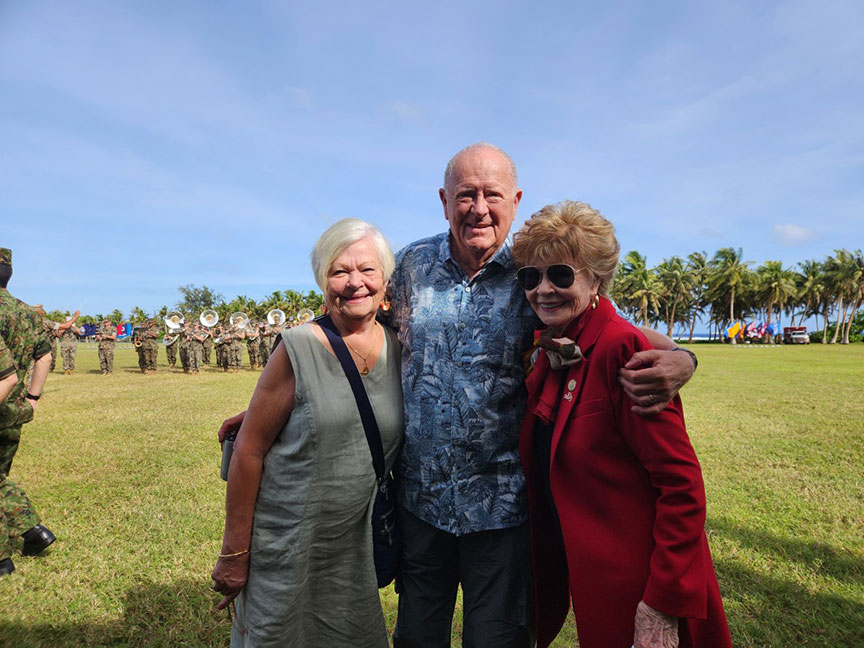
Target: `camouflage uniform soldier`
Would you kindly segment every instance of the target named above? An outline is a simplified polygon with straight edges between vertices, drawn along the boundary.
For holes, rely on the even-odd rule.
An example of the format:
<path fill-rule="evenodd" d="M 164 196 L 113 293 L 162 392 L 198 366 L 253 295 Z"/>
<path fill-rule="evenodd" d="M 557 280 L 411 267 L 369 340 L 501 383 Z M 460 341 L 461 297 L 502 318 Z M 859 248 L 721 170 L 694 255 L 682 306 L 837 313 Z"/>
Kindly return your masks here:
<path fill-rule="evenodd" d="M 230 354 L 230 366 L 234 373 L 239 373 L 242 367 L 243 341 L 245 336 L 242 329 L 235 329 L 232 333 L 231 337 Z"/>
<path fill-rule="evenodd" d="M 202 357 L 203 363 L 208 366 L 211 364 L 211 350 L 213 346 L 213 337 L 212 332 L 209 328 L 204 330 L 205 336 L 203 343 L 203 353 Z"/>
<path fill-rule="evenodd" d="M 50 347 L 51 357 L 50 367 L 49 371 L 53 372 L 56 366 L 57 348 L 57 341 L 60 335 L 58 323 L 51 320 L 46 319 L 44 309 L 41 303 L 33 306 L 42 321 L 42 326 L 46 334 L 46 338 Z"/>
<path fill-rule="evenodd" d="M 152 319 L 142 333 L 142 345 L 144 361 L 144 373 L 155 373 L 157 369 L 158 350 L 160 331 Z"/>
<path fill-rule="evenodd" d="M 117 331 L 110 319 L 106 318 L 97 332 L 98 350 L 101 372 L 104 375 L 113 373 L 114 350 L 117 335 Z"/>
<path fill-rule="evenodd" d="M 260 340 L 259 331 L 257 323 L 250 321 L 246 329 L 245 337 L 248 357 L 249 357 L 250 369 L 259 369 L 261 364 L 260 357 Z"/>
<path fill-rule="evenodd" d="M 225 340 L 225 335 L 223 327 L 219 326 L 214 329 L 213 341 L 216 360 L 216 365 L 224 371 L 227 371 L 227 364 L 225 351 L 227 347 Z"/>
<path fill-rule="evenodd" d="M 166 353 L 169 366 L 173 369 L 176 365 L 177 357 L 177 351 L 179 335 L 176 333 L 170 332 L 172 333 L 166 333 L 166 337 L 169 336 L 174 337 L 174 341 L 167 344 L 165 344 Z"/>
<path fill-rule="evenodd" d="M 6 288 L 12 273 L 12 251 L 0 247 L 0 396 L 4 396 L 0 404 L 0 575 L 10 573 L 15 569 L 11 557 L 14 538 L 23 537 L 22 555 L 37 555 L 54 542 L 55 536 L 40 523 L 40 519 L 26 495 L 9 477 L 12 462 L 19 445 L 22 425 L 32 420 L 37 402 L 40 397 L 49 369 L 50 362 L 48 338 L 40 315 L 31 307 L 13 297 Z M 29 393 L 24 380 L 28 366 L 36 362 Z M 65 331 L 71 323 L 57 329 Z"/>
<path fill-rule="evenodd" d="M 143 341 L 143 336 L 144 326 L 139 326 L 134 328 L 133 327 L 132 338 L 132 343 L 137 355 L 139 370 L 143 373 L 145 373 L 145 365 Z"/>
<path fill-rule="evenodd" d="M 267 323 L 262 322 L 260 326 L 260 335 L 259 350 L 261 362 L 261 367 L 266 366 L 270 354 L 271 338 L 270 332 Z"/>
<path fill-rule="evenodd" d="M 188 321 L 183 326 L 179 333 L 179 339 L 177 343 L 179 346 L 179 356 L 184 373 L 188 373 L 190 368 L 189 357 L 189 338 L 190 334 Z"/>
<path fill-rule="evenodd" d="M 61 333 L 60 339 L 60 343 L 64 374 L 70 375 L 74 372 L 78 341 L 78 337 L 83 333 L 77 326 L 72 326 Z"/>
<path fill-rule="evenodd" d="M 199 325 L 193 325 L 192 329 L 189 336 L 189 346 L 188 350 L 190 371 L 196 374 L 199 373 L 202 362 L 204 333 L 200 330 Z"/>

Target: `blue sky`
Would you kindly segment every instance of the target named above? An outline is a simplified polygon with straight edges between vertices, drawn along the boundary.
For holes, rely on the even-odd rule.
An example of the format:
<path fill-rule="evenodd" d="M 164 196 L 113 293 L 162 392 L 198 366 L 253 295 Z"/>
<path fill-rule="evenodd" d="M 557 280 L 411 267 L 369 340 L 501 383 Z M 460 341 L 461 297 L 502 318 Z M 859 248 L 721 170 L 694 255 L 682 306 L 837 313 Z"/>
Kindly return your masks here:
<path fill-rule="evenodd" d="M 780 2 L 559 2 L 313 3 L 248 0 L 241 2 L 0 2 L 0 246 L 14 248 L 15 272 L 9 289 L 27 302 L 93 314 L 138 306 L 148 311 L 177 302 L 179 284 L 207 285 L 229 298 L 241 293 L 257 299 L 277 289 L 314 289 L 308 254 L 318 235 L 336 219 L 350 215 L 378 223 L 395 248 L 446 229 L 437 193 L 448 157 L 467 144 L 483 140 L 502 146 L 516 161 L 524 194 L 516 226 L 542 205 L 567 198 L 588 201 L 615 223 L 623 250 L 639 249 L 653 266 L 667 256 L 742 246 L 746 260 L 780 259 L 787 265 L 864 245 L 864 51 L 864 4 L 856 0 Z"/>

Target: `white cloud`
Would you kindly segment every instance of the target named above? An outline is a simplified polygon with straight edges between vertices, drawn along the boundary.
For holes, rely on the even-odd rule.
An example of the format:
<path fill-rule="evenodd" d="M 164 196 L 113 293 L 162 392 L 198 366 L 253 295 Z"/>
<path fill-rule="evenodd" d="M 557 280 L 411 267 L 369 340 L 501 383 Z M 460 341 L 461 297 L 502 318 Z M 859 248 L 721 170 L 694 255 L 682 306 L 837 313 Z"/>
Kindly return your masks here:
<path fill-rule="evenodd" d="M 391 110 L 402 120 L 410 122 L 422 122 L 425 118 L 425 112 L 421 106 L 402 101 L 395 101 L 391 106 Z"/>
<path fill-rule="evenodd" d="M 791 224 L 785 224 L 783 225 L 775 225 L 773 229 L 777 237 L 782 244 L 790 246 L 802 245 L 815 239 L 818 235 L 811 229 Z"/>

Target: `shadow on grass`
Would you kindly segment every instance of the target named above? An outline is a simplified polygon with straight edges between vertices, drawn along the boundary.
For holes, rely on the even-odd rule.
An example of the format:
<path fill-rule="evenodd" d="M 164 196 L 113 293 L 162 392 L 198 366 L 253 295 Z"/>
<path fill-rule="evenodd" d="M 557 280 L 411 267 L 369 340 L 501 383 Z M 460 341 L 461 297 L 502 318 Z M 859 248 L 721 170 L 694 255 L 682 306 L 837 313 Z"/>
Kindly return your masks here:
<path fill-rule="evenodd" d="M 153 648 L 186 647 L 227 647 L 230 642 L 230 624 L 224 613 L 216 614 L 215 607 L 216 595 L 201 581 L 182 581 L 169 584 L 144 583 L 127 591 L 124 601 L 123 619 L 107 623 L 53 623 L 37 624 L 0 620 L 0 645 L 21 648 L 64 648 L 68 647 L 127 648 L 149 647 Z"/>
<path fill-rule="evenodd" d="M 864 583 L 864 559 L 857 557 L 851 553 L 819 542 L 808 542 L 775 536 L 758 529 L 743 527 L 725 518 L 720 517 L 707 519 L 706 527 L 711 530 L 734 540 L 743 547 L 757 551 L 762 554 L 772 554 L 780 558 L 784 562 L 794 562 L 821 575 L 830 577 L 840 581 L 851 583 Z"/>
<path fill-rule="evenodd" d="M 751 569 L 739 558 L 714 558 L 734 643 L 737 648 L 757 647 L 761 648 L 794 646 L 820 648 L 828 646 L 850 648 L 864 646 L 864 605 L 861 601 L 860 588 L 847 596 L 812 592 L 807 586 L 786 578 Z M 735 541 L 743 547 L 762 555 L 776 557 L 776 562 L 792 566 L 787 572 L 800 572 L 802 568 L 844 584 L 852 585 L 864 583 L 864 563 L 852 555 L 821 543 L 809 543 L 775 536 L 760 530 L 742 527 L 722 518 L 711 518 L 706 525 L 709 529 Z"/>

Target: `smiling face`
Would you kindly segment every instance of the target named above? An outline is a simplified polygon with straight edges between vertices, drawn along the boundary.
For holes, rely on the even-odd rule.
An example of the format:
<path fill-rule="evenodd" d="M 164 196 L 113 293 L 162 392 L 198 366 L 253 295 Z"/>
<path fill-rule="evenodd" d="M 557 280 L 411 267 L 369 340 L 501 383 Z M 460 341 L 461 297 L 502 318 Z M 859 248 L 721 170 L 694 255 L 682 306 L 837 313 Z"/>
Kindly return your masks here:
<path fill-rule="evenodd" d="M 374 317 L 385 295 L 386 284 L 381 262 L 373 242 L 367 238 L 356 242 L 345 249 L 333 262 L 327 272 L 325 299 L 328 310 L 331 314 L 352 319 L 359 319 Z"/>
<path fill-rule="evenodd" d="M 560 288 L 549 281 L 545 271 L 548 266 L 557 263 L 566 264 L 578 269 L 583 266 L 571 258 L 548 264 L 533 263 L 544 272 L 541 282 L 532 290 L 525 291 L 526 297 L 535 312 L 546 326 L 557 331 L 562 331 L 579 315 L 587 308 L 592 298 L 597 292 L 601 280 L 594 278 L 589 270 L 583 268 L 576 273 L 572 285 L 566 288 Z"/>
<path fill-rule="evenodd" d="M 510 231 L 522 193 L 517 187 L 509 160 L 496 149 L 479 147 L 465 150 L 455 161 L 446 186 L 438 191 L 452 235 L 453 255 L 464 270 L 474 273 L 491 258 L 504 242 Z"/>

